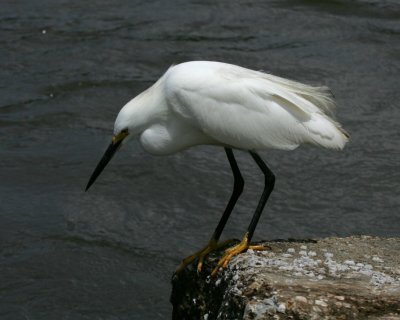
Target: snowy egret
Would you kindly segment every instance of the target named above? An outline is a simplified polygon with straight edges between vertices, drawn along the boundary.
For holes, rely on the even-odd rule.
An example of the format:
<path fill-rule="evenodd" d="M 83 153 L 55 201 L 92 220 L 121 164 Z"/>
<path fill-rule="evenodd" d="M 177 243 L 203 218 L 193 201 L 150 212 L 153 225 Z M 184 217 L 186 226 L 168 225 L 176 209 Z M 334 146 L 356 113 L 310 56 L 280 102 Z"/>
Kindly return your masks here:
<path fill-rule="evenodd" d="M 264 189 L 252 219 L 240 243 L 227 249 L 212 272 L 214 276 L 221 267 L 225 267 L 234 256 L 248 249 L 263 250 L 263 246 L 251 246 L 250 242 L 263 209 L 274 187 L 275 176 L 255 150 L 272 149 L 292 150 L 305 143 L 333 149 L 342 149 L 350 137 L 333 116 L 335 104 L 328 87 L 315 87 L 234 65 L 219 62 L 193 61 L 173 66 L 153 85 L 130 101 L 121 109 L 115 121 L 112 141 L 90 178 L 86 188 L 88 190 L 121 145 L 131 138 L 138 137 L 143 149 L 152 155 L 168 155 L 199 144 L 216 145 L 224 147 L 234 178 L 233 192 L 225 210 L 208 244 L 201 250 L 183 260 L 177 271 L 181 270 L 198 258 L 197 271 L 201 270 L 204 258 L 210 252 L 224 246 L 226 242 L 219 243 L 220 236 L 231 213 L 243 189 L 244 182 L 233 153 L 233 149 L 247 150 L 265 177 Z"/>

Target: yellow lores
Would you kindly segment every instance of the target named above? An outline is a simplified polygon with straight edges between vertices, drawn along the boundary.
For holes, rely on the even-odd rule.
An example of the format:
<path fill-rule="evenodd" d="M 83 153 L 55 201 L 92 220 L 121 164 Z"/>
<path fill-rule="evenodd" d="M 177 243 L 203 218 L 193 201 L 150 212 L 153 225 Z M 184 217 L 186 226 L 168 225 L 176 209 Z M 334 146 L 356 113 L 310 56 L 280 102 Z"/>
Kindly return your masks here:
<path fill-rule="evenodd" d="M 112 143 L 115 144 L 121 141 L 121 143 L 123 139 L 128 136 L 129 132 L 128 133 L 128 129 L 124 129 L 126 130 L 123 130 L 117 134 L 112 137 Z"/>

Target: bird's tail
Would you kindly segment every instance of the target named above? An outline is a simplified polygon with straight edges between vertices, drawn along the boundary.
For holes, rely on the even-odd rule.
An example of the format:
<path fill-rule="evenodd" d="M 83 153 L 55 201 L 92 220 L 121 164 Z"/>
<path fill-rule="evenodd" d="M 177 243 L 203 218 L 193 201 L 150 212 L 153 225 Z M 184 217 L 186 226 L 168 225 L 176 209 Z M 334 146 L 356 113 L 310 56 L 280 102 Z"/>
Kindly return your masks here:
<path fill-rule="evenodd" d="M 332 93 L 328 87 L 324 86 L 311 86 L 298 82 L 268 74 L 261 75 L 273 85 L 269 88 L 274 88 L 275 94 L 286 101 L 286 103 L 291 105 L 305 115 L 307 115 L 308 120 L 302 121 L 305 131 L 302 142 L 306 142 L 328 148 L 335 149 L 342 149 L 348 141 L 350 136 L 336 120 L 335 115 L 336 104 Z"/>
<path fill-rule="evenodd" d="M 304 99 L 309 102 L 320 110 L 325 114 L 334 119 L 335 118 L 334 114 L 336 109 L 336 103 L 333 96 L 332 91 L 328 87 L 324 86 L 313 86 L 305 84 L 295 81 L 280 77 L 265 73 L 263 73 L 264 78 L 265 78 L 274 84 L 278 86 L 286 92 L 290 92 Z"/>
<path fill-rule="evenodd" d="M 345 145 L 348 141 L 350 137 L 347 131 L 342 128 L 340 124 L 331 118 L 326 115 L 318 114 L 313 114 L 311 119 L 303 124 L 307 132 L 307 142 L 320 146 L 327 148 L 334 149 L 343 149 Z"/>

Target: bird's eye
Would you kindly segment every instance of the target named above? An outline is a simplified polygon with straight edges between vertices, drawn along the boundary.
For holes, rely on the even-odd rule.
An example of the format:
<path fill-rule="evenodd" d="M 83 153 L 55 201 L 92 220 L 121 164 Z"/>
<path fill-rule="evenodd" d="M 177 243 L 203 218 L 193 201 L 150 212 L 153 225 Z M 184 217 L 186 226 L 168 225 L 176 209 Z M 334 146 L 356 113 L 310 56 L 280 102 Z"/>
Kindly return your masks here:
<path fill-rule="evenodd" d="M 128 129 L 126 128 L 125 130 L 124 128 L 121 132 L 121 134 L 125 134 L 124 135 L 128 134 Z"/>

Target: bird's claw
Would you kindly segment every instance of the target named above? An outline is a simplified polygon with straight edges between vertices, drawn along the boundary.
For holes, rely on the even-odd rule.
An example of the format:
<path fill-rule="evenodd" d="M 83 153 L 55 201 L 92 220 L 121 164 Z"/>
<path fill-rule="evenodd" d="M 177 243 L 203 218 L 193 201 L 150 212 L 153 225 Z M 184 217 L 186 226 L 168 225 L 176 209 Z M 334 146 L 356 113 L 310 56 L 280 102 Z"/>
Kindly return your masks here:
<path fill-rule="evenodd" d="M 217 265 L 213 270 L 211 274 L 212 277 L 215 277 L 221 268 L 226 268 L 232 258 L 237 255 L 249 249 L 257 251 L 271 249 L 267 246 L 261 245 L 249 245 L 248 240 L 248 234 L 246 233 L 241 242 L 225 250 L 224 254 L 220 259 Z M 197 259 L 198 259 L 197 268 L 197 273 L 201 272 L 203 264 L 205 258 L 208 254 L 221 248 L 234 241 L 233 239 L 225 241 L 218 243 L 213 237 L 206 246 L 200 250 L 193 254 L 183 259 L 180 265 L 176 271 L 176 275 L 177 274 L 184 270 L 187 266 Z"/>
<path fill-rule="evenodd" d="M 248 242 L 248 235 L 246 232 L 246 235 L 245 235 L 240 243 L 226 250 L 223 255 L 220 259 L 217 265 L 213 270 L 211 274 L 211 277 L 215 277 L 220 269 L 222 268 L 226 268 L 232 258 L 237 255 L 249 249 L 251 249 L 257 251 L 265 250 L 270 249 L 268 246 L 258 245 L 249 245 Z"/>
<path fill-rule="evenodd" d="M 179 273 L 195 260 L 198 258 L 197 269 L 197 273 L 201 272 L 204 260 L 204 259 L 208 254 L 221 248 L 234 241 L 236 241 L 232 239 L 228 240 L 218 243 L 213 237 L 206 246 L 200 250 L 193 254 L 183 259 L 180 265 L 176 271 L 176 273 Z"/>

